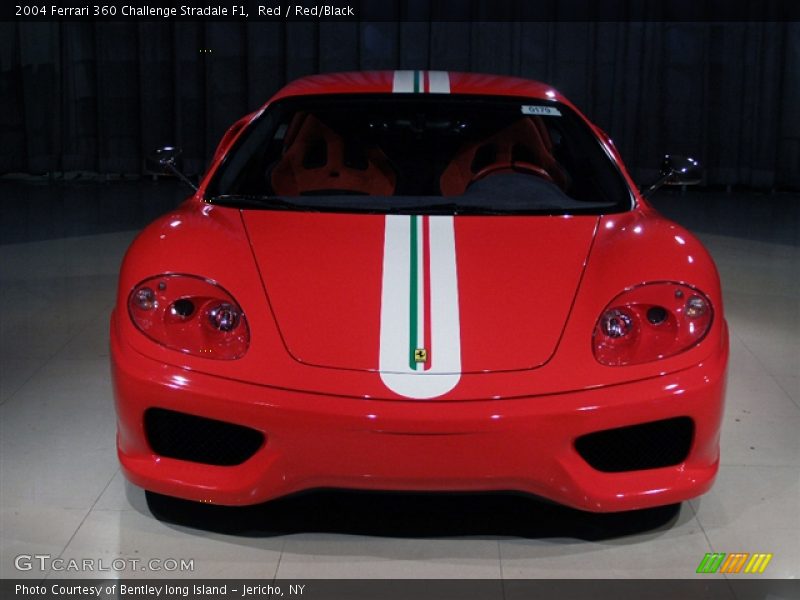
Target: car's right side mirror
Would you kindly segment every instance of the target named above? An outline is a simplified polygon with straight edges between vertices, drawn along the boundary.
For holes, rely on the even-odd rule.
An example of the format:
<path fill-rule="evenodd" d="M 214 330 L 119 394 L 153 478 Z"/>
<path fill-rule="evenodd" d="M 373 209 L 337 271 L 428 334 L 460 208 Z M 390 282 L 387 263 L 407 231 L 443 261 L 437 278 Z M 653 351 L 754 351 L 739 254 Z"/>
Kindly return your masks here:
<path fill-rule="evenodd" d="M 655 182 L 642 191 L 644 196 L 648 196 L 664 185 L 682 186 L 699 184 L 702 179 L 702 170 L 698 161 L 690 157 L 669 154 L 664 156 L 661 167 L 660 178 Z"/>

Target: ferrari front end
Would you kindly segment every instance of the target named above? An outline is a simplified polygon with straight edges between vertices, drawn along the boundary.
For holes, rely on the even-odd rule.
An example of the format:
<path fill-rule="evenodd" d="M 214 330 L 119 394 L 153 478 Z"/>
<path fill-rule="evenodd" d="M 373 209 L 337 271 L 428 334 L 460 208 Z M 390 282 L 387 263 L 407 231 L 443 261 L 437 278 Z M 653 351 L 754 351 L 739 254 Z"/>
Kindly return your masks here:
<path fill-rule="evenodd" d="M 125 256 L 111 326 L 112 368 L 118 418 L 118 451 L 125 474 L 134 484 L 162 494 L 226 505 L 252 504 L 313 488 L 436 491 L 521 491 L 587 511 L 622 511 L 674 503 L 703 494 L 712 484 L 718 467 L 728 345 L 719 280 L 710 256 L 693 235 L 657 214 L 637 192 L 609 140 L 562 97 L 543 84 L 507 78 L 434 72 L 384 72 L 311 77 L 287 87 L 260 112 L 246 118 L 227 134 L 197 194 L 143 231 Z"/>

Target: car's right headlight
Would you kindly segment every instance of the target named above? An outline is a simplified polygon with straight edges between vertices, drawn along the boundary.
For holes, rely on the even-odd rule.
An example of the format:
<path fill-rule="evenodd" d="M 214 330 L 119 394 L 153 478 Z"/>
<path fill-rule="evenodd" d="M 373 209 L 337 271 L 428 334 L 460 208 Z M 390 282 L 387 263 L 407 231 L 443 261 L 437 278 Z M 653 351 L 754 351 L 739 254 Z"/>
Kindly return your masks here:
<path fill-rule="evenodd" d="M 703 293 L 685 284 L 669 282 L 659 282 L 639 285 L 620 294 L 602 312 L 595 326 L 592 338 L 594 355 L 601 364 L 612 366 L 631 365 L 663 359 L 684 351 L 699 343 L 709 330 L 713 316 L 712 304 Z"/>

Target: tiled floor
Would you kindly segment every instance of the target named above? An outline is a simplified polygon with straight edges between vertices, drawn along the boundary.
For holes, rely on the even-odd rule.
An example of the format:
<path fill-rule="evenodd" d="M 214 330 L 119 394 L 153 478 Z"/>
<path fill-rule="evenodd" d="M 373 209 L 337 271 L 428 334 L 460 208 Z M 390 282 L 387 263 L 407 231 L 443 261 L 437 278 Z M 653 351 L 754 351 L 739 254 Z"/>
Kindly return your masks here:
<path fill-rule="evenodd" d="M 40 578 L 80 574 L 47 570 L 15 571 L 13 558 L 20 554 L 45 554 L 65 558 L 159 558 L 194 559 L 194 577 L 442 577 L 446 578 L 595 577 L 692 577 L 699 560 L 708 551 L 773 552 L 770 577 L 800 576 L 800 251 L 797 228 L 800 198 L 794 197 L 789 217 L 750 219 L 751 214 L 774 214 L 739 197 L 722 210 L 736 236 L 727 235 L 708 205 L 697 211 L 685 197 L 663 202 L 663 211 L 691 225 L 709 247 L 719 266 L 724 285 L 732 348 L 727 414 L 724 423 L 722 468 L 712 492 L 683 505 L 678 514 L 660 510 L 634 520 L 581 514 L 510 495 L 454 496 L 334 494 L 305 495 L 254 508 L 236 510 L 158 501 L 150 507 L 142 491 L 126 484 L 119 471 L 114 450 L 114 419 L 107 360 L 107 324 L 118 265 L 133 232 L 124 232 L 0 245 L 0 576 Z M 176 575 L 171 572 L 147 572 L 147 576 Z M 153 518 L 152 507 L 166 520 Z"/>

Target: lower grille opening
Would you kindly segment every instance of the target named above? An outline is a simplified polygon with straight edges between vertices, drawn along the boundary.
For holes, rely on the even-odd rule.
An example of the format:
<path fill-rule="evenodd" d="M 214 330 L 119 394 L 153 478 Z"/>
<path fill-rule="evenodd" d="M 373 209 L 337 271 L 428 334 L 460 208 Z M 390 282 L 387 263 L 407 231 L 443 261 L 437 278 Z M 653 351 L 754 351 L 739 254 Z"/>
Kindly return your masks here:
<path fill-rule="evenodd" d="M 694 423 L 688 416 L 669 419 L 601 431 L 585 435 L 577 439 L 575 443 L 576 450 L 593 468 L 605 472 L 620 472 L 659 468 L 678 465 L 686 459 L 690 450 L 694 435 Z"/>
<path fill-rule="evenodd" d="M 250 428 L 217 420 L 210 419 L 164 409 L 153 408 L 146 411 L 144 417 L 145 432 L 151 449 L 160 456 L 213 465 L 224 466 L 238 465 L 250 458 L 264 444 L 264 435 L 260 432 Z"/>

